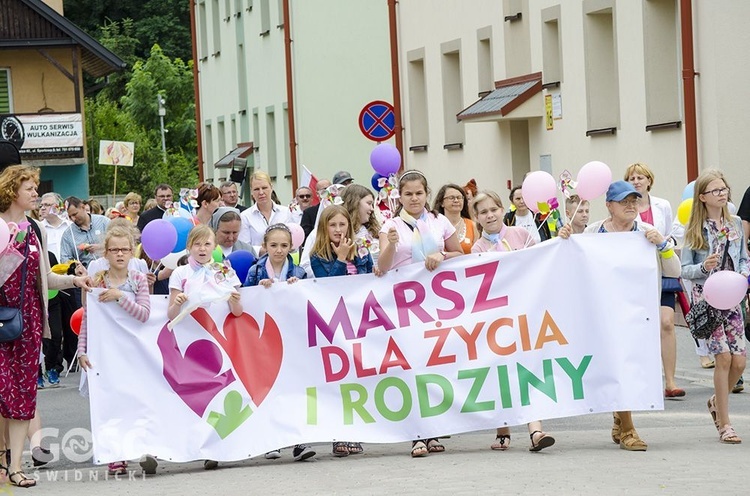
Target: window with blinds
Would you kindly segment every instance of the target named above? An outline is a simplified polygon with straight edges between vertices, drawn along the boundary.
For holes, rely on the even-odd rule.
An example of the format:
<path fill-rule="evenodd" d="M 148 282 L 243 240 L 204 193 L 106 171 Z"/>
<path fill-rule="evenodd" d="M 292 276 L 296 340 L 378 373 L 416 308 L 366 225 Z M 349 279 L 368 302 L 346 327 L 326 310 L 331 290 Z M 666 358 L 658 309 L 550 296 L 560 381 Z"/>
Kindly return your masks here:
<path fill-rule="evenodd" d="M 12 112 L 11 99 L 10 72 L 10 70 L 6 68 L 0 68 L 0 114 Z"/>

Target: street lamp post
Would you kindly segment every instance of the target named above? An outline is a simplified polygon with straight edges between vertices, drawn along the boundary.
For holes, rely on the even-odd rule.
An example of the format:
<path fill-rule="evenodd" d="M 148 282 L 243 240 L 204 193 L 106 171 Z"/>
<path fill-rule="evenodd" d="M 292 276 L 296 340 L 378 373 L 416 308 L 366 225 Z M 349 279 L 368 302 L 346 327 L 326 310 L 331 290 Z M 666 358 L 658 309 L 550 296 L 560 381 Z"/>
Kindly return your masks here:
<path fill-rule="evenodd" d="M 157 95 L 158 111 L 160 119 L 161 136 L 163 159 L 163 161 L 166 165 L 167 161 L 167 157 L 165 137 L 164 117 L 166 113 L 165 103 L 166 103 L 165 97 L 161 95 Z"/>

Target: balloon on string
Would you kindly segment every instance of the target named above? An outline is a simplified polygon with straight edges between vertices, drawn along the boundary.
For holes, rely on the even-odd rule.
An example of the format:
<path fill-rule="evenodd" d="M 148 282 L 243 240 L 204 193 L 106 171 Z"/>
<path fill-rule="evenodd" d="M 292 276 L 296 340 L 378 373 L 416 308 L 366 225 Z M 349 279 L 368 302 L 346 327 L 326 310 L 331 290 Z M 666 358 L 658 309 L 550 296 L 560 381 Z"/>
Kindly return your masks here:
<path fill-rule="evenodd" d="M 10 230 L 7 223 L 2 219 L 0 219 L 0 252 L 4 251 L 10 241 Z"/>
<path fill-rule="evenodd" d="M 386 176 L 397 173 L 401 164 L 401 156 L 397 148 L 393 145 L 389 143 L 380 143 L 372 151 L 370 155 L 370 162 L 374 170 L 382 176 Z"/>
<path fill-rule="evenodd" d="M 177 264 L 180 258 L 181 258 L 187 254 L 187 250 L 182 250 L 182 251 L 171 253 L 161 259 L 161 264 L 166 268 L 173 270 L 177 268 Z"/>
<path fill-rule="evenodd" d="M 552 175 L 545 171 L 534 171 L 527 175 L 523 182 L 521 191 L 523 199 L 527 207 L 535 212 L 539 212 L 538 203 L 542 203 L 546 205 L 549 199 L 556 196 L 557 188 L 557 184 Z"/>
<path fill-rule="evenodd" d="M 706 301 L 713 307 L 722 310 L 728 310 L 737 306 L 741 302 L 745 295 L 748 287 L 748 280 L 741 274 L 737 272 L 729 270 L 721 270 L 710 275 L 703 286 L 703 295 Z"/>
<path fill-rule="evenodd" d="M 71 316 L 70 321 L 70 326 L 72 331 L 77 335 L 79 335 L 81 328 L 84 309 L 85 308 L 81 307 L 74 312 Z"/>
<path fill-rule="evenodd" d="M 608 165 L 600 161 L 592 161 L 585 164 L 578 173 L 577 178 L 576 192 L 581 199 L 589 201 L 594 199 L 604 194 L 607 190 L 612 181 L 612 172 Z"/>
<path fill-rule="evenodd" d="M 48 291 L 48 299 L 50 300 L 54 298 L 58 295 L 59 291 L 60 290 L 51 289 L 49 290 Z"/>
<path fill-rule="evenodd" d="M 687 184 L 683 191 L 681 199 L 684 200 L 689 199 L 693 199 L 694 197 L 695 180 Z"/>
<path fill-rule="evenodd" d="M 214 262 L 220 263 L 222 262 L 224 257 L 223 254 L 221 247 L 217 246 L 216 246 L 212 253 L 212 258 Z"/>
<path fill-rule="evenodd" d="M 380 189 L 382 189 L 379 184 L 379 179 L 387 177 L 376 172 L 372 177 L 371 180 L 371 184 L 373 188 L 376 192 L 380 191 Z"/>
<path fill-rule="evenodd" d="M 187 239 L 189 233 L 193 226 L 193 223 L 189 220 L 185 218 L 172 216 L 167 218 L 167 221 L 175 228 L 177 235 L 176 243 L 172 250 L 172 253 L 182 251 L 186 249 Z"/>
<path fill-rule="evenodd" d="M 678 207 L 677 212 L 677 217 L 680 223 L 686 226 L 690 219 L 693 203 L 693 198 L 691 197 L 682 201 Z"/>
<path fill-rule="evenodd" d="M 232 269 L 234 269 L 240 281 L 244 283 L 248 272 L 251 266 L 255 263 L 256 259 L 251 252 L 242 250 L 234 251 L 228 256 L 226 258 L 230 261 Z"/>
<path fill-rule="evenodd" d="M 143 249 L 152 260 L 157 260 L 162 258 L 172 252 L 176 245 L 178 237 L 177 231 L 174 225 L 167 220 L 163 219 L 157 219 L 150 222 L 145 226 L 141 235 L 141 241 Z"/>
<path fill-rule="evenodd" d="M 298 249 L 301 246 L 305 239 L 305 234 L 303 228 L 299 224 L 293 223 L 286 223 L 287 226 L 291 232 L 292 244 L 291 248 L 293 251 Z"/>

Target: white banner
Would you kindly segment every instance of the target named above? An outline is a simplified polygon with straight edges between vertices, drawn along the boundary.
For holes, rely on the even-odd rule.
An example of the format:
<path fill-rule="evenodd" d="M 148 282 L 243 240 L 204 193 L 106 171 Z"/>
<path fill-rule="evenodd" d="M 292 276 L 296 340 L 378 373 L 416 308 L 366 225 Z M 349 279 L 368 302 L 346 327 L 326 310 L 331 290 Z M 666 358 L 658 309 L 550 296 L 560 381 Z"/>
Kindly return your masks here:
<path fill-rule="evenodd" d="M 0 115 L 0 137 L 10 140 L 15 144 L 24 160 L 39 158 L 58 157 L 83 157 L 83 129 L 82 116 L 79 112 L 71 114 L 30 114 Z"/>
<path fill-rule="evenodd" d="M 89 356 L 94 368 L 89 375 L 94 458 L 97 463 L 136 458 L 147 452 L 171 461 L 206 459 L 226 461 L 243 459 L 297 443 L 334 441 L 393 442 L 520 424 L 535 420 L 621 410 L 663 410 L 660 358 L 658 272 L 654 249 L 639 232 L 607 235 L 578 235 L 569 240 L 553 240 L 519 252 L 469 255 L 448 261 L 431 273 L 419 264 L 390 272 L 381 278 L 369 275 L 319 279 L 241 289 L 245 314 L 238 318 L 229 315 L 226 303 L 198 310 L 170 330 L 166 327 L 166 296 L 152 296 L 151 318 L 142 326 L 118 307 L 89 298 Z"/>

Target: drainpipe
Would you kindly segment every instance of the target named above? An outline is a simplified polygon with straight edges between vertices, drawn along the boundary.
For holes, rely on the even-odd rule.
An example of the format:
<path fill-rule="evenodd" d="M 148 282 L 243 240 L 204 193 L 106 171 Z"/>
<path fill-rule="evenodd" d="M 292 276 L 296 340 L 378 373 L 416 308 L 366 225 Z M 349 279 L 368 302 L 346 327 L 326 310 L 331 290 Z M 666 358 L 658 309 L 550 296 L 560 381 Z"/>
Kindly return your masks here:
<path fill-rule="evenodd" d="M 682 71 L 685 120 L 686 160 L 687 178 L 688 182 L 695 180 L 698 175 L 698 159 L 696 109 L 695 98 L 695 78 L 696 74 L 694 64 L 693 30 L 692 17 L 692 0 L 680 0 L 681 35 L 682 41 Z"/>
<path fill-rule="evenodd" d="M 296 132 L 294 115 L 294 106 L 293 75 L 292 69 L 291 36 L 290 7 L 289 0 L 283 0 L 284 46 L 286 73 L 287 99 L 287 106 L 289 146 L 292 186 L 292 196 L 293 198 L 298 187 L 297 152 L 296 149 Z"/>
<path fill-rule="evenodd" d="M 201 118 L 200 103 L 199 80 L 198 65 L 200 61 L 198 56 L 196 36 L 196 27 L 195 4 L 194 0 L 188 0 L 190 3 L 190 20 L 192 47 L 193 66 L 194 88 L 196 127 L 197 161 L 198 166 L 199 182 L 204 182 L 204 172 L 202 152 L 202 141 Z"/>
<path fill-rule="evenodd" d="M 397 0 L 388 0 L 389 31 L 390 35 L 390 47 L 393 102 L 395 121 L 394 123 L 396 146 L 402 158 L 401 166 L 399 172 L 403 170 L 405 163 L 405 158 L 403 146 L 403 137 L 402 114 L 399 65 L 398 39 L 397 26 L 397 15 L 396 10 Z"/>

